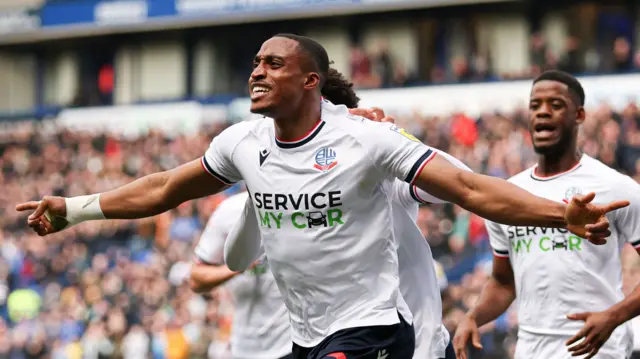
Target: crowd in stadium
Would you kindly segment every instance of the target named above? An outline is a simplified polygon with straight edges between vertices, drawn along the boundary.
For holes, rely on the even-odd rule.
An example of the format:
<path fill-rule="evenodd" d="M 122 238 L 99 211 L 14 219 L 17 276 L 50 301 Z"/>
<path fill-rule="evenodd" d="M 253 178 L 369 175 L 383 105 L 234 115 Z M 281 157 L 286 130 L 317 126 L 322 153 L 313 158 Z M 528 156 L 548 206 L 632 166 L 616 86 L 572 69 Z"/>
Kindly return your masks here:
<path fill-rule="evenodd" d="M 132 142 L 105 134 L 101 136 L 25 125 L 3 135 L 0 147 L 0 184 L 4 190 L 0 194 L 0 287 L 1 315 L 0 358 L 40 358 L 46 352 L 53 358 L 146 358 L 149 352 L 154 359 L 193 358 L 225 358 L 233 305 L 223 289 L 205 298 L 190 292 L 187 281 L 193 247 L 206 221 L 219 202 L 237 187 L 217 196 L 182 205 L 178 209 L 151 219 L 133 223 L 112 221 L 86 223 L 44 239 L 28 231 L 24 224 L 24 217 L 11 209 L 17 203 L 51 194 L 70 196 L 104 191 L 146 174 L 170 168 L 202 155 L 213 137 L 221 130 L 220 126 L 206 127 L 194 137 L 178 137 L 172 140 L 157 131 Z M 399 118 L 398 122 L 428 144 L 444 150 L 461 159 L 475 171 L 506 178 L 531 165 L 535 155 L 528 144 L 526 111 L 520 109 L 510 113 L 485 115 L 477 119 L 459 113 L 446 117 L 426 117 Z M 474 302 L 490 271 L 491 253 L 482 219 L 457 207 L 440 205 L 421 208 L 418 223 L 434 254 L 449 274 L 449 286 L 443 289 L 445 324 L 452 332 L 463 313 Z M 616 112 L 604 104 L 589 111 L 581 136 L 581 145 L 586 153 L 615 168 L 635 176 L 640 162 L 640 119 L 636 105 L 632 103 Z M 516 319 L 511 311 L 483 330 L 484 355 L 499 358 L 514 351 Z M 631 250 L 624 272 L 627 287 L 634 285 L 640 276 L 640 262 Z"/>

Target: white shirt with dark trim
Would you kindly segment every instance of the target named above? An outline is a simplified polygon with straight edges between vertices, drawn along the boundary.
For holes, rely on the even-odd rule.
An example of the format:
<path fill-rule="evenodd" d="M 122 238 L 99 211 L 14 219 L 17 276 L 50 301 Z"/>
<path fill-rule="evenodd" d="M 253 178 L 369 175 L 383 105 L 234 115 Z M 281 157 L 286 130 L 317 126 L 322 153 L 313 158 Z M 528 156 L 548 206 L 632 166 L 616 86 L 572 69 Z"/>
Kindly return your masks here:
<path fill-rule="evenodd" d="M 420 204 L 439 203 L 446 202 L 412 185 L 398 180 L 389 183 L 393 209 L 394 229 L 395 235 L 398 241 L 398 250 L 400 285 L 401 294 L 411 310 L 416 337 L 416 349 L 413 357 L 417 359 L 430 358 L 444 358 L 446 349 L 450 339 L 449 333 L 442 323 L 442 302 L 440 292 L 440 283 L 430 247 L 416 224 Z M 467 166 L 457 159 L 446 153 L 433 148 L 437 153 L 456 167 L 464 170 L 471 171 Z"/>
<path fill-rule="evenodd" d="M 535 166 L 513 177 L 509 181 L 536 195 L 559 202 L 569 202 L 574 194 L 596 192 L 594 203 L 608 203 L 615 200 L 631 200 L 631 206 L 608 214 L 612 233 L 606 245 L 597 246 L 562 229 L 552 229 L 533 227 L 515 227 L 486 222 L 495 256 L 509 258 L 515 275 L 519 329 L 536 334 L 549 335 L 573 335 L 583 326 L 583 322 L 566 320 L 565 315 L 572 313 L 599 311 L 606 309 L 623 299 L 622 282 L 621 251 L 626 242 L 630 243 L 636 248 L 640 248 L 640 186 L 631 178 L 619 173 L 587 155 L 583 155 L 579 163 L 568 171 L 551 177 L 540 177 L 535 174 Z M 625 336 L 624 343 L 632 343 L 632 332 L 626 323 L 614 332 L 614 336 Z M 610 339 L 604 347 L 618 341 Z"/>
<path fill-rule="evenodd" d="M 399 178 L 411 184 L 426 163 L 435 156 L 435 152 L 392 124 L 372 122 L 349 114 L 346 107 L 323 102 L 321 119 L 311 132 L 297 141 L 287 142 L 276 139 L 273 120 L 268 118 L 243 122 L 230 127 L 214 139 L 202 162 L 205 169 L 224 183 L 231 184 L 243 178 L 255 205 L 266 255 L 290 314 L 294 342 L 305 347 L 315 346 L 326 337 L 341 329 L 366 326 L 399 324 L 398 311 L 405 311 L 399 299 L 398 261 L 394 236 L 390 195 L 382 184 L 394 178 Z"/>
<path fill-rule="evenodd" d="M 236 276 L 223 285 L 230 290 L 235 302 L 233 322 L 231 337 L 231 351 L 233 359 L 271 359 L 284 357 L 291 352 L 292 344 L 287 311 L 273 276 L 268 267 L 268 261 L 263 256 L 254 268 Z M 248 197 L 248 192 L 242 192 L 226 199 L 218 206 L 210 218 L 195 249 L 195 256 L 202 261 L 214 265 L 222 265 L 225 239 L 244 209 L 245 203 Z"/>

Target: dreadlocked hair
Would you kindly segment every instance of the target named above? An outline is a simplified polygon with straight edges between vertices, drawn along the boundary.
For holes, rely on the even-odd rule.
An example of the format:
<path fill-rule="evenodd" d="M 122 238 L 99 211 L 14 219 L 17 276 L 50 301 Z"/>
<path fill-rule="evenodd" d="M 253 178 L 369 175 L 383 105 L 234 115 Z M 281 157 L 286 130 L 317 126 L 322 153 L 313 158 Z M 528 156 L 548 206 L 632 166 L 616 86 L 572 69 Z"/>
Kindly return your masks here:
<path fill-rule="evenodd" d="M 340 105 L 344 105 L 349 108 L 357 108 L 360 100 L 353 89 L 353 84 L 346 79 L 342 73 L 335 69 L 330 67 L 327 74 L 327 78 L 322 88 L 321 93 L 326 99 L 335 104 Z"/>

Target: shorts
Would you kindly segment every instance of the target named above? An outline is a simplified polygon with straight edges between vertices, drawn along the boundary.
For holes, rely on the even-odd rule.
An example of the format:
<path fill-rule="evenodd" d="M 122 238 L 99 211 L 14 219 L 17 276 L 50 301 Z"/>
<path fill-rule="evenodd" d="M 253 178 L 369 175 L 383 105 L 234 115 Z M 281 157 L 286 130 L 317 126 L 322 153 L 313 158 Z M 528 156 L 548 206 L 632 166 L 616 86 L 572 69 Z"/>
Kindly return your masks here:
<path fill-rule="evenodd" d="M 412 359 L 415 347 L 415 335 L 413 326 L 409 324 L 400 316 L 401 323 L 387 326 L 375 326 L 343 329 L 329 336 L 316 346 L 312 348 L 306 348 L 293 344 L 293 358 L 300 359 Z"/>
<path fill-rule="evenodd" d="M 566 335 L 550 335 L 536 334 L 519 330 L 514 359 L 574 359 L 577 357 L 572 357 L 565 343 L 572 336 Z M 597 359 L 626 359 L 630 357 L 631 353 L 631 343 L 624 343 L 624 337 L 616 335 L 616 331 L 602 347 L 594 358 Z"/>

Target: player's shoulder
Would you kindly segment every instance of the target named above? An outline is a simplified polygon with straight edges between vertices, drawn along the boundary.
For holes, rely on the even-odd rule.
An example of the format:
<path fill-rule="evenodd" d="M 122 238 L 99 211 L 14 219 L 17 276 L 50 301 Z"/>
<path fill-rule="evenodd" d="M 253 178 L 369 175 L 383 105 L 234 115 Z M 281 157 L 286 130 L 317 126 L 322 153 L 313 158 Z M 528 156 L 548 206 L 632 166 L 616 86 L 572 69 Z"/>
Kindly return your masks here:
<path fill-rule="evenodd" d="M 322 118 L 330 128 L 341 130 L 346 134 L 356 138 L 365 138 L 369 139 L 372 132 L 387 130 L 396 126 L 390 123 L 382 123 L 370 120 L 366 118 L 357 115 L 351 114 L 346 106 L 342 105 L 335 105 L 323 99 L 322 106 Z"/>
<path fill-rule="evenodd" d="M 531 182 L 531 174 L 535 167 L 536 166 L 532 166 L 511 177 L 507 179 L 507 181 L 519 186 L 526 186 L 526 184 Z"/>
<path fill-rule="evenodd" d="M 245 119 L 230 126 L 224 130 L 222 132 L 220 135 L 230 140 L 235 141 L 239 141 L 251 135 L 259 134 L 261 132 L 271 127 L 273 120 L 263 116 L 252 116 Z"/>
<path fill-rule="evenodd" d="M 601 178 L 608 182 L 615 183 L 636 183 L 632 178 L 619 172 L 600 161 L 585 154 L 581 159 L 581 163 L 584 167 L 585 171 L 590 174 Z"/>

